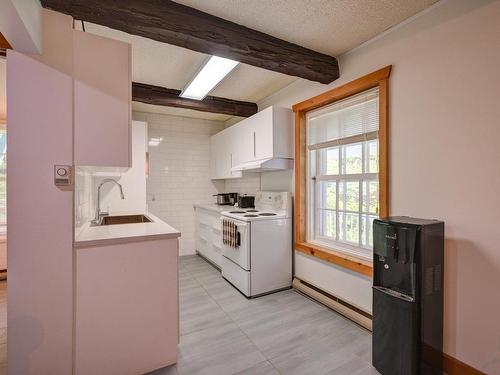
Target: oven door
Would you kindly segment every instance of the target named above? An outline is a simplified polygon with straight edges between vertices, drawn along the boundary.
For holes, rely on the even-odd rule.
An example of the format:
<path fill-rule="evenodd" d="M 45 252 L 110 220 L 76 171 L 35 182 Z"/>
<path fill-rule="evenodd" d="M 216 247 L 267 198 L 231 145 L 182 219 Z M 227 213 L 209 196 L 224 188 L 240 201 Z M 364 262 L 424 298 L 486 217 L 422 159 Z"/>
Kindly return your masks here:
<path fill-rule="evenodd" d="M 222 226 L 222 219 L 230 220 L 236 225 L 239 233 L 240 239 L 240 246 L 235 248 L 222 244 L 222 255 L 235 263 L 245 270 L 250 270 L 250 223 L 233 219 L 230 219 L 226 217 L 221 217 L 221 228 Z"/>

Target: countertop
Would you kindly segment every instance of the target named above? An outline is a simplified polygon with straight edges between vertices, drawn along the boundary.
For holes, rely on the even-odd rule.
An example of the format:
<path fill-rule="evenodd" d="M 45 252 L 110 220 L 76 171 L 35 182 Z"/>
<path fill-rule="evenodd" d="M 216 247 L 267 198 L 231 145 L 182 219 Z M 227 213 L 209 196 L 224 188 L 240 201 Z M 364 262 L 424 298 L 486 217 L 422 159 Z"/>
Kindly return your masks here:
<path fill-rule="evenodd" d="M 232 210 L 235 208 L 233 206 L 227 205 L 207 204 L 195 204 L 194 207 L 197 208 L 213 211 L 217 212 L 228 211 Z"/>
<path fill-rule="evenodd" d="M 134 215 L 141 214 L 146 216 L 153 221 L 148 223 L 119 224 L 115 225 L 95 226 L 90 226 L 90 221 L 84 224 L 75 235 L 75 240 L 74 247 L 84 247 L 145 240 L 158 239 L 164 239 L 177 238 L 181 236 L 181 232 L 167 224 L 154 215 L 148 212 L 126 211 L 128 212 L 111 212 L 109 216 Z"/>

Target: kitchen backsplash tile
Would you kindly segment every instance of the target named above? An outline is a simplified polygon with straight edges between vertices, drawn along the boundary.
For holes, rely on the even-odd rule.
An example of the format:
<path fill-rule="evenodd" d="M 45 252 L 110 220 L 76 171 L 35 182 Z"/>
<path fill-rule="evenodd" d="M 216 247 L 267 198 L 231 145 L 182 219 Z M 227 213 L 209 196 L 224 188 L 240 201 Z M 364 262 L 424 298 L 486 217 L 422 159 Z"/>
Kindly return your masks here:
<path fill-rule="evenodd" d="M 261 190 L 261 173 L 244 173 L 242 178 L 232 179 L 225 180 L 225 192 L 235 192 L 241 194 L 254 195 L 257 191 Z"/>

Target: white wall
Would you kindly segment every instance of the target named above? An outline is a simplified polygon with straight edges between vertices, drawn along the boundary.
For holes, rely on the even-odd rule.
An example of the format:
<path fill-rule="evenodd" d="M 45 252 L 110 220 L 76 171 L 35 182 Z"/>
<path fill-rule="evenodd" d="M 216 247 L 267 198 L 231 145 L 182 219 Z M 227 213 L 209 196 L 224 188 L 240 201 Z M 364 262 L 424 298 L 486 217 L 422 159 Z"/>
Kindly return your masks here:
<path fill-rule="evenodd" d="M 225 187 L 224 181 L 211 181 L 209 164 L 210 150 L 210 136 L 216 133 L 224 128 L 223 123 L 214 121 L 140 112 L 133 112 L 134 119 L 148 122 L 148 138 L 162 139 L 158 146 L 149 146 L 149 177 L 147 183 L 147 202 L 149 210 L 164 221 L 181 231 L 180 246 L 180 255 L 194 254 L 195 244 L 195 231 L 194 204 L 214 203 L 215 199 L 212 195 L 224 191 Z"/>
<path fill-rule="evenodd" d="M 443 0 L 428 11 L 371 42 L 340 57 L 341 78 L 328 86 L 300 80 L 259 104 L 260 109 L 272 104 L 289 106 L 388 65 L 394 65 L 390 80 L 390 214 L 443 219 L 446 225 L 445 306 L 445 352 L 489 374 L 500 374 L 500 325 L 498 321 L 500 306 L 498 287 L 500 283 L 500 232 L 494 228 L 499 219 L 500 203 L 498 192 L 500 184 L 500 128 L 498 124 L 500 116 L 500 75 L 498 69 L 500 58 L 500 1 Z M 296 273 L 306 272 L 313 277 L 312 271 L 301 268 L 298 261 Z M 325 273 L 319 265 L 314 270 Z"/>
<path fill-rule="evenodd" d="M 12 46 L 14 50 L 25 53 L 32 53 L 37 54 L 42 52 L 42 7 L 39 0 L 0 0 L 0 30 Z"/>
<path fill-rule="evenodd" d="M 9 118 L 8 153 L 8 199 L 7 203 L 9 276 L 7 313 L 8 325 L 8 374 L 72 374 L 73 282 L 73 189 L 55 187 L 53 173 L 55 164 L 72 165 L 73 139 L 72 126 L 73 117 L 72 88 L 72 17 L 44 10 L 44 43 L 48 50 L 57 48 L 58 54 L 43 54 L 39 56 L 29 56 L 13 51 L 8 51 L 7 76 L 7 110 Z"/>

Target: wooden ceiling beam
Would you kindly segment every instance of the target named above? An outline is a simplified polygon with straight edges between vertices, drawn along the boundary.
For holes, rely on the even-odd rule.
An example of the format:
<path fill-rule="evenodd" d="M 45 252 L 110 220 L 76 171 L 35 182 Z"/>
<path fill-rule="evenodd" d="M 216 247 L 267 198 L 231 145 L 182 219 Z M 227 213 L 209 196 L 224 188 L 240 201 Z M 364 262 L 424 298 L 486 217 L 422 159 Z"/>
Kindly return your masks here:
<path fill-rule="evenodd" d="M 0 33 L 0 49 L 12 49 L 11 45 L 10 44 L 1 32 Z"/>
<path fill-rule="evenodd" d="M 205 97 L 203 100 L 197 100 L 180 97 L 181 90 L 172 89 L 140 83 L 133 82 L 132 87 L 132 100 L 138 102 L 155 105 L 175 107 L 207 112 L 223 114 L 242 117 L 248 117 L 258 112 L 258 108 L 255 103 L 233 100 L 225 98 L 210 96 Z"/>
<path fill-rule="evenodd" d="M 169 0 L 41 0 L 43 7 L 71 15 L 76 19 L 95 23 L 131 34 L 137 35 L 211 55 L 220 56 L 265 69 L 324 83 L 330 83 L 339 77 L 339 70 L 337 58 L 314 51 L 192 8 Z"/>

